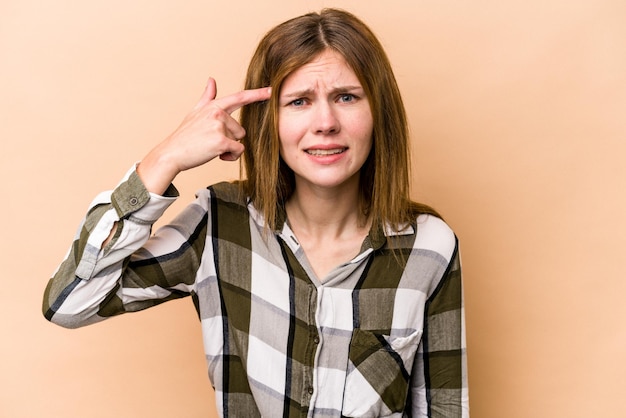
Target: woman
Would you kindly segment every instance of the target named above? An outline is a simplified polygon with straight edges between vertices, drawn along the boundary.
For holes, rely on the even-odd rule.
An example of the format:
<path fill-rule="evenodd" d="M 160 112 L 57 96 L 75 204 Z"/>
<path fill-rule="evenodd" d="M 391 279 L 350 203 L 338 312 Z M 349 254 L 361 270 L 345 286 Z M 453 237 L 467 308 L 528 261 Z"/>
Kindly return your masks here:
<path fill-rule="evenodd" d="M 405 112 L 388 59 L 374 35 L 359 19 L 344 11 L 328 9 L 289 20 L 270 31 L 260 43 L 250 63 L 244 91 L 217 99 L 215 81 L 211 79 L 201 99 L 177 130 L 147 154 L 114 191 L 101 194 L 92 205 L 68 255 L 45 290 L 43 312 L 48 319 L 65 327 L 84 326 L 121 313 L 144 309 L 172 299 L 192 295 L 201 320 L 209 371 L 221 416 L 272 416 L 359 417 L 400 416 L 447 417 L 468 416 L 464 323 L 458 248 L 454 234 L 432 209 L 409 200 L 409 145 Z M 199 192 L 196 199 L 172 222 L 150 238 L 151 226 L 178 195 L 172 183 L 177 174 L 217 158 L 236 160 L 242 155 L 247 178 L 237 183 L 220 183 Z M 241 124 L 229 115 L 241 107 Z"/>

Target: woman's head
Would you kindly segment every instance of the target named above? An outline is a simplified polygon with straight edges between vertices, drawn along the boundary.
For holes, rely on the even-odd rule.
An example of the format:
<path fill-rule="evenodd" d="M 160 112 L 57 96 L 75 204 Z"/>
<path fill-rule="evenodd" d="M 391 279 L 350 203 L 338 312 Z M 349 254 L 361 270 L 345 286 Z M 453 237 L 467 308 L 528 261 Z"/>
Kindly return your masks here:
<path fill-rule="evenodd" d="M 249 89 L 272 86 L 272 99 L 268 102 L 251 104 L 241 110 L 241 122 L 246 131 L 244 161 L 247 177 L 246 188 L 255 205 L 266 217 L 271 227 L 275 227 L 277 211 L 292 194 L 295 186 L 293 173 L 280 157 L 279 151 L 280 145 L 278 134 L 278 100 L 283 82 L 289 75 L 327 50 L 331 50 L 341 55 L 358 78 L 370 104 L 373 120 L 373 147 L 360 173 L 360 210 L 364 216 L 372 216 L 375 221 L 386 221 L 396 226 L 406 221 L 409 201 L 409 156 L 408 131 L 404 106 L 388 59 L 379 41 L 365 24 L 350 13 L 334 9 L 326 9 L 318 13 L 310 13 L 287 21 L 270 30 L 261 41 L 249 65 L 245 87 Z"/>

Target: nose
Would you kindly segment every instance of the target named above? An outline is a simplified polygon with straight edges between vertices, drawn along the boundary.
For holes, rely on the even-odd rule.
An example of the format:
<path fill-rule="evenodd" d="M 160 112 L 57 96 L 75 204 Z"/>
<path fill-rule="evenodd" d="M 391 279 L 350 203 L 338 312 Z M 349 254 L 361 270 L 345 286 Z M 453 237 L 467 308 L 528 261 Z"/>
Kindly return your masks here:
<path fill-rule="evenodd" d="M 340 130 L 340 124 L 336 112 L 331 103 L 325 101 L 321 101 L 316 104 L 314 113 L 313 128 L 315 133 L 328 135 L 338 133 Z"/>

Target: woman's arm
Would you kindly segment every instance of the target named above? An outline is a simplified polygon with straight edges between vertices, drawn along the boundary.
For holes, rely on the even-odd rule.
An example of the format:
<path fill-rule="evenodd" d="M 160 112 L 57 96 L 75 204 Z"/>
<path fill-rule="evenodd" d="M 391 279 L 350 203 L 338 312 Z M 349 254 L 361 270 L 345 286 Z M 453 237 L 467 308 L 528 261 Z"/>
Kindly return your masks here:
<path fill-rule="evenodd" d="M 67 327 L 75 327 L 95 322 L 107 316 L 98 312 L 102 311 L 113 312 L 111 308 L 120 295 L 116 296 L 120 286 L 124 268 L 130 256 L 148 240 L 152 225 L 175 199 L 175 188 L 171 197 L 152 196 L 146 191 L 133 168 L 114 191 L 101 193 L 91 204 L 86 217 L 81 224 L 65 259 L 60 265 L 45 290 L 43 305 L 44 316 L 51 321 Z M 125 309 L 120 305 L 115 309 L 115 313 L 121 313 Z"/>
<path fill-rule="evenodd" d="M 205 235 L 198 233 L 206 219 L 206 211 L 200 199 L 190 206 L 170 224 L 149 240 L 153 223 L 159 218 L 177 194 L 171 183 L 179 172 L 201 165 L 217 157 L 228 160 L 237 160 L 243 151 L 243 145 L 237 141 L 245 135 L 244 129 L 229 114 L 246 104 L 268 99 L 271 93 L 269 88 L 243 91 L 215 100 L 216 90 L 215 80 L 210 79 L 203 96 L 179 127 L 164 141 L 154 148 L 114 191 L 102 193 L 92 204 L 65 259 L 61 264 L 46 288 L 43 304 L 44 315 L 51 321 L 67 327 L 75 327 L 89 324 L 120 313 L 142 309 L 167 300 L 189 294 L 204 243 Z"/>

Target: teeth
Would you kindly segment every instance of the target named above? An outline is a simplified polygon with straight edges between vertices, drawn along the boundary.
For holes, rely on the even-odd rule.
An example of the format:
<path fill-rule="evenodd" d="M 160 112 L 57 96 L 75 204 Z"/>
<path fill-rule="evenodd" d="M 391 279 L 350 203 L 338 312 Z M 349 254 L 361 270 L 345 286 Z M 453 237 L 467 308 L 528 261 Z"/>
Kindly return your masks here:
<path fill-rule="evenodd" d="M 342 149 L 338 149 L 320 150 L 322 149 L 307 150 L 306 152 L 311 155 L 318 156 L 322 156 L 338 154 L 343 152 L 345 148 L 340 148 Z"/>

